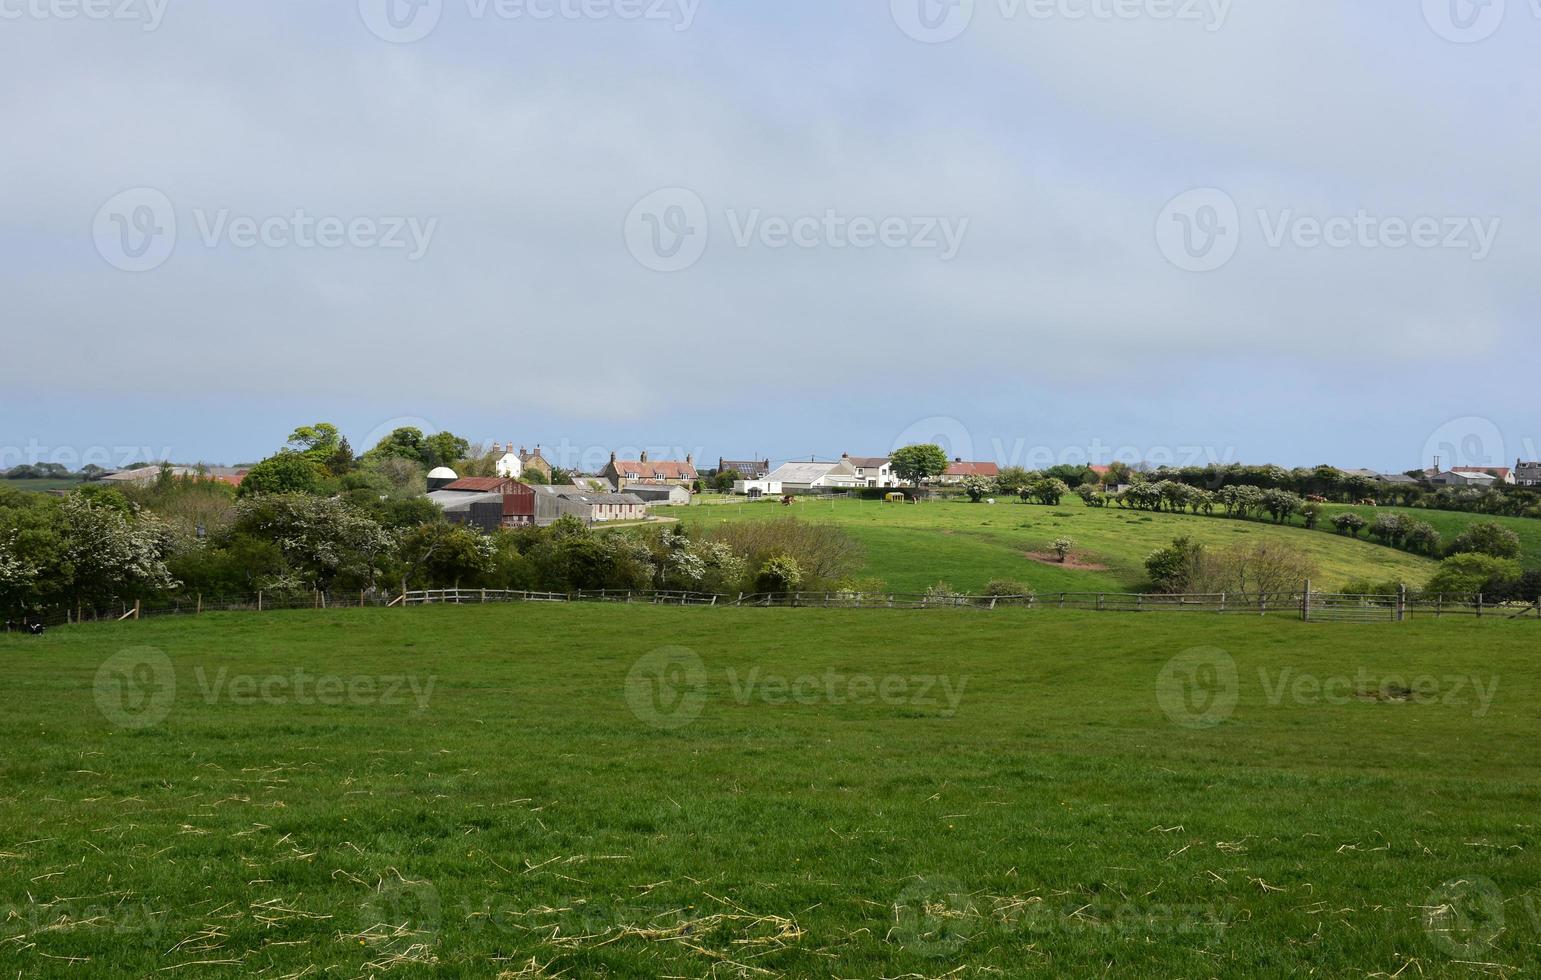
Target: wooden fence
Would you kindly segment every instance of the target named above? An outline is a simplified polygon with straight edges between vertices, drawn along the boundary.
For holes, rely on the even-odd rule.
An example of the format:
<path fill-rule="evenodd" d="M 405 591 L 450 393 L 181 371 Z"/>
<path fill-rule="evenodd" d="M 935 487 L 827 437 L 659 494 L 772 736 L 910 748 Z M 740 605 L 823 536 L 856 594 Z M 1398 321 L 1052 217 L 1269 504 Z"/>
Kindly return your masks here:
<path fill-rule="evenodd" d="M 1053 593 L 1014 595 L 986 595 L 886 592 L 812 592 L 729 594 L 660 590 L 584 590 L 564 592 L 478 589 L 440 589 L 392 593 L 380 591 L 291 593 L 230 597 L 183 596 L 155 601 L 120 602 L 106 608 L 55 610 L 40 620 L 47 626 L 211 612 L 240 612 L 522 602 L 563 603 L 584 602 L 707 607 L 944 610 L 1054 609 L 1119 613 L 1200 613 L 1247 616 L 1284 616 L 1312 622 L 1372 623 L 1458 616 L 1541 619 L 1541 603 L 1490 603 L 1481 596 L 1458 599 L 1413 593 L 1360 595 L 1307 591 L 1260 594 Z M 18 622 L 5 624 L 7 631 L 23 628 Z"/>

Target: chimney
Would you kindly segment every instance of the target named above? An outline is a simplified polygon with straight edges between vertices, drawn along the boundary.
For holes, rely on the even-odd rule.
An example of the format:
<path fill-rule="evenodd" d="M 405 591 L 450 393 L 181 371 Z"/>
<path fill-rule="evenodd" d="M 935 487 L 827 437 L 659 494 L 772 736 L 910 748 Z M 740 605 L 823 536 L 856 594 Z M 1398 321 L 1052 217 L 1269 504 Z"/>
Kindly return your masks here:
<path fill-rule="evenodd" d="M 644 463 L 648 462 L 648 453 L 646 450 L 642 450 L 639 456 L 639 461 Z"/>
<path fill-rule="evenodd" d="M 687 453 L 685 460 L 687 466 L 693 466 L 693 454 Z"/>
<path fill-rule="evenodd" d="M 616 453 L 612 450 L 610 454 L 610 462 L 613 464 L 616 460 Z"/>

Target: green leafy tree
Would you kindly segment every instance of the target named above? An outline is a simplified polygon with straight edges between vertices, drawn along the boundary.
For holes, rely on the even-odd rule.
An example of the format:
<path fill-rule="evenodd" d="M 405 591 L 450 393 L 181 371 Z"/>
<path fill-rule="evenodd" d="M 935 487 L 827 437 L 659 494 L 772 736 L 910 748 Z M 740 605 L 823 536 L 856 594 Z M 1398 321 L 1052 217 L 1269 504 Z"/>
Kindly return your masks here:
<path fill-rule="evenodd" d="M 374 461 L 393 458 L 409 460 L 422 465 L 427 457 L 427 448 L 425 436 L 420 429 L 413 427 L 401 427 L 394 430 L 364 454 L 366 460 Z"/>
<path fill-rule="evenodd" d="M 1503 559 L 1518 559 L 1521 554 L 1521 539 L 1516 532 L 1495 522 L 1486 521 L 1470 524 L 1451 544 L 1451 554 L 1477 553 Z"/>
<path fill-rule="evenodd" d="M 441 466 L 452 467 L 471 453 L 471 446 L 469 441 L 450 432 L 444 431 L 426 437 L 423 441 L 423 453 L 420 460 L 424 466 L 430 469 Z"/>
<path fill-rule="evenodd" d="M 1346 512 L 1339 514 L 1332 518 L 1332 523 L 1340 534 L 1345 534 L 1355 537 L 1368 525 L 1368 521 L 1358 513 Z"/>
<path fill-rule="evenodd" d="M 949 461 L 945 452 L 940 446 L 933 444 L 917 444 L 904 447 L 894 452 L 891 457 L 891 469 L 901 479 L 917 487 L 923 482 L 941 476 L 947 469 Z"/>
<path fill-rule="evenodd" d="M 298 452 L 281 452 L 252 466 L 237 491 L 244 498 L 268 494 L 296 494 L 319 495 L 329 492 L 330 488 L 319 464 L 307 454 Z"/>
<path fill-rule="evenodd" d="M 1497 595 L 1508 589 L 1521 578 L 1522 572 L 1518 562 L 1474 552 L 1458 554 L 1445 559 L 1424 589 L 1425 595 L 1438 595 L 1463 601 L 1473 600 L 1478 594 Z"/>
<path fill-rule="evenodd" d="M 716 473 L 712 480 L 712 488 L 719 492 L 727 493 L 732 491 L 735 483 L 745 478 L 738 470 L 729 468 Z"/>
<path fill-rule="evenodd" d="M 1034 476 L 1024 468 L 1015 466 L 1009 466 L 1000 470 L 996 480 L 996 488 L 998 493 L 1008 496 L 1016 496 L 1033 481 Z"/>
<path fill-rule="evenodd" d="M 1044 478 L 1034 482 L 1025 492 L 1025 496 L 1030 497 L 1042 505 L 1051 506 L 1057 506 L 1065 495 L 1070 492 L 1070 488 L 1062 481 L 1056 478 Z"/>
<path fill-rule="evenodd" d="M 983 501 L 992 488 L 990 482 L 978 476 L 969 476 L 962 482 L 962 488 L 971 501 L 977 503 Z"/>
<path fill-rule="evenodd" d="M 770 558 L 762 565 L 756 576 L 756 591 L 767 593 L 785 593 L 798 591 L 803 581 L 803 572 L 797 561 L 789 556 L 781 555 Z"/>
<path fill-rule="evenodd" d="M 1153 584 L 1158 591 L 1166 593 L 1181 593 L 1187 591 L 1193 580 L 1203 558 L 1203 546 L 1185 536 L 1175 539 L 1171 545 L 1155 552 L 1146 559 L 1145 566 Z"/>

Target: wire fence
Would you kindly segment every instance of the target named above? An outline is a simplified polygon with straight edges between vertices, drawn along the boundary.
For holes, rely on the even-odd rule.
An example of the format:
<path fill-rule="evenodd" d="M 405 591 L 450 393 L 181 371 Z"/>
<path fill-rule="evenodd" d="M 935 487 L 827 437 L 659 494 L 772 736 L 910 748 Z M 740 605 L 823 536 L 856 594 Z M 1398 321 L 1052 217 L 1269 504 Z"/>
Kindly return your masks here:
<path fill-rule="evenodd" d="M 231 597 L 179 596 L 154 600 L 119 601 L 105 606 L 62 608 L 4 624 L 7 633 L 73 624 L 219 612 L 253 612 L 501 603 L 589 603 L 750 608 L 894 609 L 911 610 L 948 609 L 1056 609 L 1118 613 L 1200 613 L 1248 616 L 1281 616 L 1322 623 L 1376 623 L 1454 617 L 1541 618 L 1541 602 L 1489 602 L 1482 595 L 1461 597 L 1416 593 L 1372 595 L 1303 591 L 1248 594 L 1057 593 L 1002 595 L 846 591 L 724 594 L 671 590 L 579 590 L 563 592 L 483 589 L 439 589 L 390 592 L 375 590 L 271 594 Z"/>

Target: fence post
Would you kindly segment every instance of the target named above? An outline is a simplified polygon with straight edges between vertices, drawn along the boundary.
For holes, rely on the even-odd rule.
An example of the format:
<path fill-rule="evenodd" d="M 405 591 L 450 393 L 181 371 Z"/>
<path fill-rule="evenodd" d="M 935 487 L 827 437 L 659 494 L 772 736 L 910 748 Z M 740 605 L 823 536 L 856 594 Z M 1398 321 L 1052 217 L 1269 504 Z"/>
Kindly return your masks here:
<path fill-rule="evenodd" d="M 1307 578 L 1305 582 L 1302 600 L 1302 620 L 1309 622 L 1310 615 L 1311 579 Z"/>
<path fill-rule="evenodd" d="M 1220 612 L 1224 613 L 1226 611 L 1227 593 L 1223 591 L 1220 595 Z"/>
<path fill-rule="evenodd" d="M 263 609 L 263 591 L 259 590 L 257 597 L 257 611 L 260 613 Z"/>
<path fill-rule="evenodd" d="M 1407 609 L 1407 591 L 1405 583 L 1399 584 L 1396 612 L 1396 621 L 1399 622 L 1405 621 Z"/>
<path fill-rule="evenodd" d="M 1103 611 L 1105 603 L 1105 594 L 1099 594 L 1096 607 L 1098 611 Z"/>
<path fill-rule="evenodd" d="M 1483 616 L 1484 608 L 1484 594 L 1479 592 L 1477 595 L 1476 614 L 1479 619 Z"/>
<path fill-rule="evenodd" d="M 1266 616 L 1267 608 L 1267 593 L 1259 593 L 1259 616 Z"/>
<path fill-rule="evenodd" d="M 141 617 L 142 605 L 142 600 L 136 599 L 134 609 L 134 618 L 137 622 Z"/>
<path fill-rule="evenodd" d="M 197 595 L 197 599 L 196 612 L 201 615 L 202 609 L 202 600 L 201 591 Z"/>

